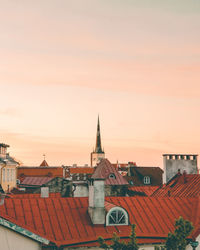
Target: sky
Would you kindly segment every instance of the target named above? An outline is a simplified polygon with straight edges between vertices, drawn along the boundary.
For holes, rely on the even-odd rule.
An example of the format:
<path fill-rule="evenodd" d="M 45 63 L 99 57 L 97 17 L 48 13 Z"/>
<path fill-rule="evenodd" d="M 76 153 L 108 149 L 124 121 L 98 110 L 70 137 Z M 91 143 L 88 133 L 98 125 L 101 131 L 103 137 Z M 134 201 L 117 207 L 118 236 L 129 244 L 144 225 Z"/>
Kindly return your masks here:
<path fill-rule="evenodd" d="M 0 0 L 0 141 L 10 145 L 9 151 L 11 155 L 20 160 L 25 165 L 37 166 L 42 162 L 44 153 L 49 165 L 66 165 L 75 164 L 82 165 L 90 163 L 90 153 L 95 145 L 96 130 L 98 113 L 100 118 L 102 142 L 106 156 L 112 163 L 133 161 L 140 166 L 162 166 L 162 154 L 169 153 L 182 153 L 199 154 L 200 148 L 200 24 L 200 0 L 194 0 L 100 0 L 44 0 L 40 1 L 30 0 L 14 0 L 6 1 Z"/>

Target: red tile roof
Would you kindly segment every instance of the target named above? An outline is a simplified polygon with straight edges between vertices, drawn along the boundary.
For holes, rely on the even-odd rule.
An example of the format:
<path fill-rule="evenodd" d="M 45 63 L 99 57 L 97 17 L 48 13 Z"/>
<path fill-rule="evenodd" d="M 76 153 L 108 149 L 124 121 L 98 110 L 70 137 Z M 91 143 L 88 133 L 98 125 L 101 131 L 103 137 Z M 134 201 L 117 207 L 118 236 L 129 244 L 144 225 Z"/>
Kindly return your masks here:
<path fill-rule="evenodd" d="M 72 167 L 68 168 L 68 169 L 71 175 L 72 174 L 78 174 L 76 173 L 81 174 L 85 174 L 83 173 L 87 174 L 91 174 L 93 173 L 95 169 L 92 167 Z"/>
<path fill-rule="evenodd" d="M 115 164 L 112 163 L 113 166 L 118 169 L 119 168 L 124 169 L 122 168 L 126 169 L 131 166 L 136 166 L 136 162 L 129 162 L 127 163 L 113 163 Z"/>
<path fill-rule="evenodd" d="M 28 197 L 28 199 L 33 198 L 40 198 L 41 196 L 41 194 L 39 193 L 25 193 L 21 194 L 9 194 L 8 197 L 13 198 L 27 199 Z M 59 193 L 49 193 L 49 197 L 52 198 L 60 198 L 61 196 L 61 194 Z"/>
<path fill-rule="evenodd" d="M 45 161 L 47 160 L 43 160 L 43 161 L 40 165 L 40 167 L 46 167 L 47 166 L 48 167 L 49 166 L 47 162 Z"/>
<path fill-rule="evenodd" d="M 88 198 L 84 197 L 78 198 L 25 198 L 21 199 L 13 197 L 14 198 L 5 198 L 5 204 L 0 207 L 0 216 L 5 219 L 39 235 L 49 240 L 59 246 L 76 246 L 81 245 L 85 246 L 92 245 L 99 245 L 96 241 L 99 235 L 109 241 L 112 236 L 113 232 L 117 232 L 121 237 L 127 239 L 130 234 L 131 226 L 93 226 L 87 213 L 88 203 Z M 143 197 L 106 197 L 106 202 L 122 207 L 128 212 L 130 224 L 136 224 L 136 233 L 140 243 L 162 242 L 169 232 L 174 230 L 174 221 L 180 216 L 191 221 L 200 228 L 196 223 L 196 219 L 199 214 L 199 205 L 200 203 L 198 198 L 177 198 L 171 197 L 165 198 Z"/>
<path fill-rule="evenodd" d="M 143 187 L 144 183 L 144 178 L 145 176 L 149 176 L 150 177 L 150 181 L 151 185 L 156 186 L 158 186 L 162 184 L 162 177 L 163 171 L 161 168 L 157 167 L 150 167 L 136 166 L 132 166 L 134 167 L 130 167 L 129 174 L 130 175 L 125 177 L 127 181 L 133 181 L 134 185 L 134 186 L 138 186 L 142 185 Z"/>
<path fill-rule="evenodd" d="M 131 186 L 133 187 L 129 187 L 128 189 L 134 192 L 135 192 L 135 195 L 133 196 L 141 195 L 143 194 L 145 196 L 150 196 L 161 186 Z"/>
<path fill-rule="evenodd" d="M 128 185 L 128 183 L 124 178 L 112 165 L 107 159 L 104 159 L 98 164 L 94 173 L 91 177 L 91 178 L 98 179 L 98 178 L 105 179 L 105 185 Z M 109 178 L 110 174 L 114 174 L 115 176 L 115 178 Z"/>
<path fill-rule="evenodd" d="M 160 188 L 155 191 L 152 195 L 152 196 L 157 197 L 165 197 L 169 196 L 178 197 L 193 197 L 200 196 L 200 175 L 198 174 L 178 174 L 167 183 Z"/>
<path fill-rule="evenodd" d="M 33 177 L 29 176 L 31 177 L 25 177 L 23 181 L 22 181 L 20 185 L 27 186 L 40 186 L 48 182 L 54 178 L 52 177 Z"/>
<path fill-rule="evenodd" d="M 63 177 L 63 168 L 61 167 L 18 167 L 17 170 L 17 178 L 21 180 L 26 176 L 41 176 L 58 177 Z"/>

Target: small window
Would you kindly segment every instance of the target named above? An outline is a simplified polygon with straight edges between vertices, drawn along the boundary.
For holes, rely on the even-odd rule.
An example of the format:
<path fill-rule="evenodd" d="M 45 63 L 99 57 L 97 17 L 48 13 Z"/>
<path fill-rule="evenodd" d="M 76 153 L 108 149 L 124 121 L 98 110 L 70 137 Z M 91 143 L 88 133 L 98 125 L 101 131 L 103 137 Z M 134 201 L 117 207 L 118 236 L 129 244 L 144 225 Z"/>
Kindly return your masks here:
<path fill-rule="evenodd" d="M 134 185 L 133 181 L 132 180 L 128 183 L 130 183 L 130 185 Z"/>
<path fill-rule="evenodd" d="M 3 170 L 3 180 L 5 183 L 5 167 Z"/>
<path fill-rule="evenodd" d="M 111 209 L 108 213 L 106 217 L 106 225 L 112 226 L 113 224 L 113 226 L 118 225 L 128 225 L 128 215 L 127 213 L 123 208 L 119 207 L 115 207 Z"/>
<path fill-rule="evenodd" d="M 110 179 L 116 179 L 116 177 L 114 173 L 111 173 L 109 176 Z"/>
<path fill-rule="evenodd" d="M 10 174 L 10 169 L 7 169 L 7 180 L 9 183 L 10 179 L 9 177 L 11 176 L 9 176 Z"/>
<path fill-rule="evenodd" d="M 149 176 L 145 176 L 144 179 L 144 184 L 150 184 L 150 177 Z"/>

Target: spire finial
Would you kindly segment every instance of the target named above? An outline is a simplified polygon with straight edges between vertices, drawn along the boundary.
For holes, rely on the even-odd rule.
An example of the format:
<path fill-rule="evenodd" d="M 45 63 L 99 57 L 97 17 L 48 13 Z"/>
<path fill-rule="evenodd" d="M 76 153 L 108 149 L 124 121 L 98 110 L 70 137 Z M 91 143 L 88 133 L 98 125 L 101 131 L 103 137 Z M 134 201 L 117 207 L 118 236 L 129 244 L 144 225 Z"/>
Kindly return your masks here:
<path fill-rule="evenodd" d="M 44 161 L 46 156 L 45 154 L 44 154 L 43 153 Z"/>

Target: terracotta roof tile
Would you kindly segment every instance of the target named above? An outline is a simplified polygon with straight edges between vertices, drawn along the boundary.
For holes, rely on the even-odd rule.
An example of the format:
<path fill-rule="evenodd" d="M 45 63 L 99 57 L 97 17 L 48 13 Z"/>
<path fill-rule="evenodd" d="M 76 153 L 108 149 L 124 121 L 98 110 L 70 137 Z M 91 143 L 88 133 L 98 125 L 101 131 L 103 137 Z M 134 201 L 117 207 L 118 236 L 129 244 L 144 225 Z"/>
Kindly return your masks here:
<path fill-rule="evenodd" d="M 88 174 L 92 174 L 93 173 L 95 169 L 92 167 L 72 167 L 68 168 L 68 169 L 70 173 L 70 174 L 74 174 L 78 173 L 79 174 L 85 174 L 83 173 Z"/>
<path fill-rule="evenodd" d="M 27 176 L 29 177 L 25 177 L 23 181 L 22 181 L 20 185 L 27 186 L 40 186 L 48 182 L 54 178 L 52 177 L 31 177 Z"/>
<path fill-rule="evenodd" d="M 43 160 L 43 161 L 40 165 L 40 167 L 48 167 L 49 166 L 47 162 L 45 161 L 47 160 Z"/>
<path fill-rule="evenodd" d="M 34 197 L 19 199 L 14 196 L 10 198 L 5 198 L 5 203 L 0 208 L 0 216 L 37 234 L 44 238 L 48 239 L 53 242 L 58 246 L 63 245 L 70 246 L 77 245 L 87 246 L 91 244 L 98 245 L 96 241 L 99 235 L 108 240 L 111 238 L 114 231 L 118 233 L 121 237 L 128 238 L 131 229 L 130 225 L 128 226 L 93 226 L 87 213 L 88 203 L 88 198 L 84 197 L 76 198 L 39 198 L 36 194 Z M 198 206 L 200 202 L 198 198 L 187 198 L 169 197 L 165 198 L 143 197 L 106 197 L 106 204 L 112 204 L 123 207 L 128 212 L 130 224 L 136 224 L 136 235 L 140 238 L 139 243 L 157 242 L 161 242 L 167 235 L 169 231 L 173 231 L 174 227 L 174 222 L 180 215 L 196 224 L 198 229 L 199 225 L 195 221 L 199 212 Z"/>
<path fill-rule="evenodd" d="M 105 179 L 105 185 L 128 185 L 128 183 L 124 178 L 112 165 L 107 159 L 104 159 L 98 164 L 94 173 L 91 177 L 92 178 L 100 178 Z M 114 174 L 114 178 L 109 177 L 111 176 L 109 175 Z"/>
<path fill-rule="evenodd" d="M 159 186 L 132 186 L 128 188 L 130 190 L 135 192 L 135 195 L 133 196 L 141 195 L 150 196 L 159 188 L 161 187 Z"/>
<path fill-rule="evenodd" d="M 17 177 L 18 179 L 22 179 L 27 176 L 41 176 L 58 177 L 63 177 L 63 168 L 61 167 L 19 167 L 17 170 Z"/>
<path fill-rule="evenodd" d="M 179 174 L 181 175 L 177 175 L 173 178 L 166 184 L 165 184 L 160 188 L 155 191 L 152 195 L 152 196 L 157 197 L 166 197 L 170 196 L 175 197 L 193 197 L 200 196 L 200 175 L 198 174 L 187 174 L 183 175 Z"/>

